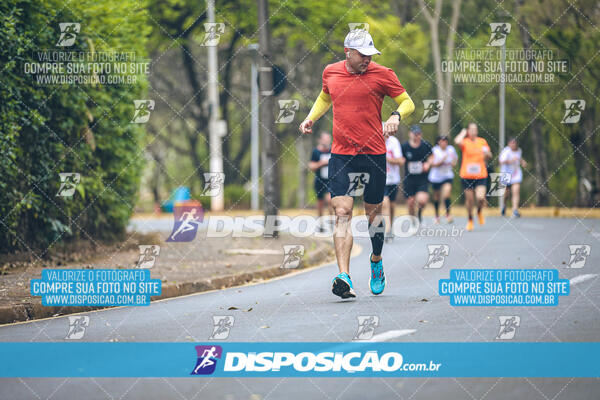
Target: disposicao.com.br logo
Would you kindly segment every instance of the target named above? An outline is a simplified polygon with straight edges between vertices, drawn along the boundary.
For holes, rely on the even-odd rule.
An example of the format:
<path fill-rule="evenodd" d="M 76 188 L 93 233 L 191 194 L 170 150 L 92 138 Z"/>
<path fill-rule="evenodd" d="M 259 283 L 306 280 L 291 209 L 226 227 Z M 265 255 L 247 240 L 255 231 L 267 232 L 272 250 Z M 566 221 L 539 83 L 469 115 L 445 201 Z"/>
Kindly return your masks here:
<path fill-rule="evenodd" d="M 321 373 L 325 376 L 332 374 L 346 373 L 409 372 L 421 371 L 426 372 L 438 372 L 442 364 L 432 361 L 417 363 L 405 363 L 402 354 L 393 351 L 383 352 L 375 350 L 359 351 L 332 351 L 312 352 L 306 351 L 298 353 L 280 351 L 250 352 L 221 352 L 220 346 L 218 358 L 224 359 L 222 369 L 217 369 L 217 375 L 219 371 L 226 375 L 234 374 L 238 377 L 245 372 L 267 376 L 273 375 L 282 376 L 293 376 L 299 373 L 306 373 L 310 374 Z M 198 365 L 208 358 L 206 353 L 199 355 L 198 364 L 193 374 L 198 374 Z M 211 374 L 216 371 L 211 363 L 211 372 L 206 371 L 201 374 Z M 212 346 L 196 346 L 204 351 Z"/>

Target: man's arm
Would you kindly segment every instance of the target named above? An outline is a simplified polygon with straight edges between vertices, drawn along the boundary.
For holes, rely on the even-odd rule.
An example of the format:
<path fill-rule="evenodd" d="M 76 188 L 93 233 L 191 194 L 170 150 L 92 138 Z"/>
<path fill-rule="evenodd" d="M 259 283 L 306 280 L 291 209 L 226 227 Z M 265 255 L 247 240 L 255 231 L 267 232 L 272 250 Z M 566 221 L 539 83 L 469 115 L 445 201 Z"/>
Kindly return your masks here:
<path fill-rule="evenodd" d="M 400 114 L 400 118 L 398 115 L 393 115 L 389 117 L 385 124 L 384 129 L 384 137 L 388 138 L 387 137 L 395 133 L 398 129 L 399 124 L 400 120 L 403 120 L 409 116 L 415 110 L 415 106 L 412 100 L 406 91 L 400 95 L 393 98 L 398 105 L 397 112 Z"/>
<path fill-rule="evenodd" d="M 432 167 L 433 161 L 433 154 L 430 154 L 427 158 L 426 162 L 424 163 L 423 164 L 423 170 L 427 172 L 428 170 L 429 172 L 431 165 Z"/>
<path fill-rule="evenodd" d="M 328 164 L 328 161 L 322 160 L 321 159 L 321 152 L 316 149 L 314 149 L 311 155 L 311 158 L 308 165 L 309 169 L 313 172 L 315 172 L 324 166 Z"/>
<path fill-rule="evenodd" d="M 331 106 L 332 103 L 331 96 L 322 90 L 316 100 L 308 115 L 305 119 L 300 125 L 300 131 L 304 134 L 308 134 L 312 133 L 312 127 L 315 121 L 316 121 L 326 113 Z"/>
<path fill-rule="evenodd" d="M 405 165 L 407 160 L 406 159 L 404 156 L 405 152 L 405 150 L 402 145 L 400 146 L 401 152 L 400 160 L 399 164 L 400 166 L 404 166 Z"/>
<path fill-rule="evenodd" d="M 415 108 L 414 103 L 406 91 L 400 95 L 394 98 L 394 100 L 398 105 L 397 111 L 399 112 L 402 120 L 406 119 L 410 115 L 414 112 Z"/>
<path fill-rule="evenodd" d="M 430 168 L 432 163 L 433 163 L 434 156 L 432 151 L 432 147 L 427 143 L 428 153 L 426 156 L 427 158 L 425 162 L 423 163 L 423 167 L 424 171 L 429 171 Z"/>
<path fill-rule="evenodd" d="M 313 172 L 317 171 L 319 169 L 325 165 L 320 161 L 310 161 L 308 165 L 309 169 Z"/>
<path fill-rule="evenodd" d="M 321 160 L 315 161 L 317 160 L 311 160 L 308 165 L 309 169 L 314 172 L 327 165 L 328 165 L 328 160 Z"/>

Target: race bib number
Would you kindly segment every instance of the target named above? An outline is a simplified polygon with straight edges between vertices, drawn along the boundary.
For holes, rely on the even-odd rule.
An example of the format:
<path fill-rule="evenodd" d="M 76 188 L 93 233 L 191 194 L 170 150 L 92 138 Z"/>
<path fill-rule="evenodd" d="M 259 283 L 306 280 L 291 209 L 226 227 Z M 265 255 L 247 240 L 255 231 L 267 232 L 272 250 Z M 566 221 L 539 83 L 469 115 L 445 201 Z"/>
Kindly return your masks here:
<path fill-rule="evenodd" d="M 481 172 L 481 168 L 480 164 L 474 163 L 470 163 L 472 164 L 467 164 L 466 169 L 467 173 L 472 174 L 480 174 Z"/>
<path fill-rule="evenodd" d="M 321 179 L 328 179 L 328 166 L 326 165 L 320 169 L 320 175 Z M 325 154 L 321 154 L 320 159 L 322 161 L 328 161 L 332 155 L 329 153 Z"/>
<path fill-rule="evenodd" d="M 321 168 L 320 173 L 320 178 L 323 179 L 328 179 L 328 166 L 325 166 Z"/>
<path fill-rule="evenodd" d="M 418 161 L 419 162 L 409 162 L 408 165 L 408 172 L 411 174 L 421 174 L 423 171 L 423 166 L 422 162 Z"/>

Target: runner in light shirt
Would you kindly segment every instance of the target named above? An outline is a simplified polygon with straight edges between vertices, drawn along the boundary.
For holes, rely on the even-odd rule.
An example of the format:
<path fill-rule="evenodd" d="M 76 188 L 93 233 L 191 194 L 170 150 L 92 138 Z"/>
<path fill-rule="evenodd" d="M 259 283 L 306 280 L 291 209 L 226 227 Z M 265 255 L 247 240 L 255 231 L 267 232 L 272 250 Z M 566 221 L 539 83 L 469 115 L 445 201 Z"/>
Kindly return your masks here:
<path fill-rule="evenodd" d="M 456 151 L 453 146 L 449 145 L 449 141 L 448 137 L 443 135 L 438 138 L 437 143 L 432 150 L 433 154 L 432 165 L 428 177 L 429 181 L 432 183 L 433 191 L 433 202 L 436 216 L 434 222 L 438 225 L 440 220 L 439 215 L 439 210 L 440 200 L 444 201 L 446 212 L 446 219 L 447 223 L 453 222 L 450 210 L 451 202 L 450 197 L 454 175 L 453 168 L 456 165 L 458 158 Z"/>
<path fill-rule="evenodd" d="M 504 194 L 504 205 L 501 212 L 504 217 L 505 214 L 507 201 L 510 196 L 512 196 L 511 200 L 512 206 L 512 215 L 515 219 L 521 216 L 518 210 L 520 195 L 520 186 L 523 176 L 521 167 L 526 167 L 527 165 L 526 161 L 522 159 L 522 151 L 519 147 L 516 138 L 511 138 L 509 141 L 507 146 L 501 152 L 499 159 L 501 167 L 500 172 L 510 174 L 510 180 L 508 185 Z"/>
<path fill-rule="evenodd" d="M 398 190 L 398 186 L 401 182 L 400 167 L 403 163 L 401 146 L 399 140 L 394 136 L 389 136 L 386 140 L 386 184 L 384 192 L 383 206 L 382 213 L 386 221 L 385 223 L 386 233 L 385 237 L 387 242 L 393 241 L 393 233 L 391 232 L 392 224 L 394 220 L 394 214 L 395 202 Z"/>

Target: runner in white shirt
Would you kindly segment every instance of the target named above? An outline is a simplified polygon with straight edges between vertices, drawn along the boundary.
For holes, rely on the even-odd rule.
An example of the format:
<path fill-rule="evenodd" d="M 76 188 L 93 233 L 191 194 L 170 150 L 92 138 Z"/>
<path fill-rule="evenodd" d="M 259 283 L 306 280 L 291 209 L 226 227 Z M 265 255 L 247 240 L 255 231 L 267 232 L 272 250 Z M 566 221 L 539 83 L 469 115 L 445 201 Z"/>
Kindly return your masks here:
<path fill-rule="evenodd" d="M 433 158 L 432 165 L 428 177 L 429 181 L 432 183 L 433 191 L 433 202 L 435 210 L 435 223 L 439 224 L 440 220 L 439 215 L 439 210 L 440 200 L 444 201 L 446 212 L 446 219 L 447 223 L 454 222 L 450 212 L 451 202 L 450 197 L 452 188 L 452 184 L 454 176 L 453 167 L 456 165 L 458 158 L 455 148 L 449 144 L 449 138 L 443 135 L 438 137 L 437 144 L 432 148 Z"/>
<path fill-rule="evenodd" d="M 394 215 L 395 202 L 398 190 L 398 186 L 401 180 L 400 167 L 403 163 L 401 146 L 399 140 L 394 136 L 389 136 L 386 140 L 386 184 L 384 192 L 384 197 L 382 207 L 382 213 L 385 219 L 385 228 L 386 232 L 385 236 L 387 243 L 393 239 L 393 235 L 391 231 Z"/>
<path fill-rule="evenodd" d="M 527 165 L 526 161 L 522 159 L 522 151 L 518 146 L 516 138 L 511 138 L 508 143 L 508 146 L 505 147 L 500 154 L 499 160 L 501 165 L 500 172 L 510 174 L 510 180 L 504 195 L 504 205 L 501 212 L 504 217 L 506 210 L 506 206 L 509 196 L 513 195 L 511 199 L 512 205 L 512 215 L 515 219 L 521 216 L 518 210 L 520 197 L 520 184 L 522 181 L 523 176 L 521 167 L 526 167 Z"/>

